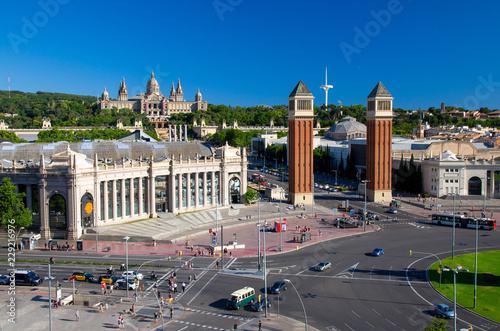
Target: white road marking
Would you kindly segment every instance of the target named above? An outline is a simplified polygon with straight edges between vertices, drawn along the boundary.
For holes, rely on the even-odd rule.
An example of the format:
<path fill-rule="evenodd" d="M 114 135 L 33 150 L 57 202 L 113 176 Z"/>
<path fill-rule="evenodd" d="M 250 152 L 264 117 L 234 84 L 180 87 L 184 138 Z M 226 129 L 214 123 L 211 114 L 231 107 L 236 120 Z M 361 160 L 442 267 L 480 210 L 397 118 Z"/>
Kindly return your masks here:
<path fill-rule="evenodd" d="M 374 326 L 367 321 L 364 322 L 366 323 L 372 327 L 372 328 L 376 328 Z"/>
<path fill-rule="evenodd" d="M 391 280 L 391 277 L 392 265 L 390 266 L 389 275 L 389 280 Z"/>
<path fill-rule="evenodd" d="M 210 284 L 210 283 L 218 274 L 219 273 L 215 273 L 213 277 L 204 285 L 200 291 L 198 291 L 195 295 L 188 303 L 189 306 L 193 300 L 204 290 L 206 286 Z"/>
<path fill-rule="evenodd" d="M 377 315 L 381 316 L 382 315 L 373 309 L 371 310 L 374 311 Z"/>
<path fill-rule="evenodd" d="M 353 278 L 353 277 L 355 270 L 359 264 L 359 262 L 346 269 L 335 275 L 334 277 L 343 278 Z"/>
<path fill-rule="evenodd" d="M 401 314 L 402 313 L 395 308 L 393 306 L 392 309 L 393 309 L 397 312 Z"/>
<path fill-rule="evenodd" d="M 360 318 L 360 314 L 359 316 L 356 312 L 352 311 L 350 311 L 354 314 L 359 318 Z"/>
<path fill-rule="evenodd" d="M 350 330 L 355 331 L 355 330 L 345 323 L 343 324 L 346 325 Z"/>
<path fill-rule="evenodd" d="M 393 325 L 396 326 L 396 324 L 395 324 L 389 320 L 387 318 L 386 321 L 387 321 Z"/>

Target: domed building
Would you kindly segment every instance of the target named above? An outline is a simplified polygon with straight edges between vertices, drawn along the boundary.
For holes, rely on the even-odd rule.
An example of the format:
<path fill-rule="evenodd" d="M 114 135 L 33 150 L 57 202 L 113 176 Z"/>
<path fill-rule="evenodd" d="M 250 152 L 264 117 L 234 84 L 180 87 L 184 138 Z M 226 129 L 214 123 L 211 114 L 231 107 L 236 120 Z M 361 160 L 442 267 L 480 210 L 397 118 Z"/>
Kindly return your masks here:
<path fill-rule="evenodd" d="M 154 75 L 153 71 L 146 87 L 146 93 L 141 93 L 129 98 L 124 77 L 122 80 L 118 93 L 118 100 L 110 100 L 109 95 L 105 88 L 100 100 L 98 104 L 100 109 L 111 109 L 115 108 L 119 110 L 124 108 L 128 108 L 134 111 L 146 114 L 150 121 L 154 124 L 157 129 L 167 127 L 168 119 L 171 114 L 184 113 L 188 113 L 198 110 L 207 110 L 207 101 L 203 101 L 199 88 L 195 96 L 195 101 L 184 101 L 183 92 L 179 78 L 176 87 L 172 84 L 169 97 L 163 96 L 160 90 L 160 86 Z"/>
<path fill-rule="evenodd" d="M 339 122 L 334 125 L 325 133 L 325 137 L 329 138 L 333 140 L 348 140 L 352 138 L 366 138 L 366 131 L 367 129 L 365 125 L 359 122 L 357 122 L 355 118 L 349 116 L 345 117 Z"/>

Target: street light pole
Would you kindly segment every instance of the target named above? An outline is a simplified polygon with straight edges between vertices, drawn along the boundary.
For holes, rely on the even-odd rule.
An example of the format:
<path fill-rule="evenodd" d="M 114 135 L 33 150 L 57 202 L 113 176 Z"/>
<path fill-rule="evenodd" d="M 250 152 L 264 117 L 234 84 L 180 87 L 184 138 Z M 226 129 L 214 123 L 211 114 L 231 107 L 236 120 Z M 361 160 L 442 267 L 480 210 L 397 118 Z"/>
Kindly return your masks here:
<path fill-rule="evenodd" d="M 218 195 L 216 191 L 216 197 L 215 195 L 216 202 L 215 200 L 216 204 L 216 220 L 215 235 L 216 243 L 214 244 L 217 244 L 217 240 L 218 224 Z"/>
<path fill-rule="evenodd" d="M 313 171 L 312 178 L 311 186 L 312 188 L 312 216 L 314 216 L 314 173 Z"/>
<path fill-rule="evenodd" d="M 282 230 L 283 232 L 282 223 L 282 200 L 283 188 L 281 188 L 280 193 L 280 228 L 279 226 L 280 232 L 280 236 L 279 251 L 282 251 Z"/>
<path fill-rule="evenodd" d="M 474 301 L 473 308 L 476 308 L 476 304 L 477 284 L 477 260 L 478 240 L 478 220 L 476 217 L 475 241 L 475 262 L 474 267 L 475 265 L 474 274 Z"/>
<path fill-rule="evenodd" d="M 265 238 L 266 228 L 265 226 L 263 233 L 263 263 L 263 273 L 264 281 L 265 301 L 265 315 L 266 319 L 268 316 L 267 299 L 268 301 L 267 290 L 268 292 L 267 285 L 267 272 L 266 263 L 267 265 L 266 258 L 266 243 Z M 266 225 L 267 221 L 265 224 Z"/>
<path fill-rule="evenodd" d="M 366 233 L 366 214 L 367 196 L 367 183 L 371 181 L 369 180 L 362 180 L 362 183 L 364 183 L 364 192 L 365 190 L 364 199 L 364 209 L 363 214 L 364 226 L 364 230 Z"/>
<path fill-rule="evenodd" d="M 438 208 L 439 194 L 439 169 L 438 167 L 437 181 L 437 185 L 436 202 L 436 212 L 438 212 Z"/>
<path fill-rule="evenodd" d="M 16 235 L 15 240 L 15 246 L 16 250 L 18 248 L 17 243 L 18 237 L 22 229 L 25 229 L 25 227 L 20 227 Z"/>
<path fill-rule="evenodd" d="M 457 317 L 456 300 L 456 276 L 458 273 L 459 272 L 468 272 L 468 269 L 462 269 L 462 266 L 458 266 L 454 269 L 451 268 L 447 266 L 446 265 L 444 269 L 443 267 L 443 271 L 449 271 L 453 272 L 454 280 L 453 294 L 454 308 L 454 330 L 456 331 L 457 329 L 457 324 L 456 326 L 457 321 Z"/>
<path fill-rule="evenodd" d="M 52 307 L 51 290 L 51 278 L 52 280 L 51 272 L 51 268 L 50 261 L 48 265 L 48 270 L 49 292 L 49 330 L 52 331 Z M 75 298 L 72 299 L 75 300 Z"/>
<path fill-rule="evenodd" d="M 129 294 L 129 288 L 128 284 L 129 280 L 128 265 L 128 241 L 130 238 L 131 237 L 127 236 L 122 239 L 126 241 L 126 273 L 127 277 L 125 278 L 126 284 L 126 295 L 128 298 Z"/>
<path fill-rule="evenodd" d="M 455 226 L 456 228 L 455 219 L 455 201 L 456 201 L 455 197 L 456 197 L 454 193 L 453 195 L 453 228 L 452 245 L 452 259 L 454 259 L 455 241 Z"/>
<path fill-rule="evenodd" d="M 300 295 L 292 282 L 288 279 L 284 279 L 284 281 L 290 283 L 294 289 L 298 296 L 302 306 L 305 320 L 305 330 L 307 331 L 308 329 L 307 315 L 306 312 L 303 302 L 300 296 Z"/>
<path fill-rule="evenodd" d="M 261 251 L 260 234 L 260 229 L 261 231 L 260 224 L 261 226 L 260 219 L 260 197 L 258 197 L 258 225 L 257 223 L 258 229 L 258 271 L 261 271 Z"/>

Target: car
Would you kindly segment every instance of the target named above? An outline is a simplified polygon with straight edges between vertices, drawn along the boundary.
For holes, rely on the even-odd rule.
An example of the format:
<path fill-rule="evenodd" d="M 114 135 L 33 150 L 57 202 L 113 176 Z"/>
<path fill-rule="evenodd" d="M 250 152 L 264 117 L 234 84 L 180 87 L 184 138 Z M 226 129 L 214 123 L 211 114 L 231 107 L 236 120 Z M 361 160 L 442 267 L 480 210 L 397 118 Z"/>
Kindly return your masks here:
<path fill-rule="evenodd" d="M 390 208 L 386 211 L 389 213 L 396 214 L 397 213 L 397 209 L 393 208 Z"/>
<path fill-rule="evenodd" d="M 439 304 L 435 306 L 435 312 L 437 317 L 452 318 L 455 316 L 454 311 L 453 309 L 445 304 Z"/>
<path fill-rule="evenodd" d="M 107 284 L 114 284 L 119 278 L 113 275 L 101 275 L 98 280 L 99 283 L 104 282 Z"/>
<path fill-rule="evenodd" d="M 324 189 L 327 190 L 329 189 L 329 185 L 325 184 L 327 185 L 324 185 Z"/>
<path fill-rule="evenodd" d="M 10 279 L 9 277 L 4 275 L 0 275 L 0 284 L 3 285 L 9 285 L 10 283 Z"/>
<path fill-rule="evenodd" d="M 367 215 L 368 220 L 378 220 L 380 219 L 378 215 L 372 212 L 369 212 Z"/>
<path fill-rule="evenodd" d="M 254 303 L 251 308 L 254 311 L 259 311 L 259 312 L 265 309 L 266 304 L 266 300 L 267 299 L 263 298 L 261 300 Z M 267 307 L 270 308 L 271 306 L 271 302 L 268 298 L 267 300 Z"/>
<path fill-rule="evenodd" d="M 268 289 L 268 293 L 277 294 L 278 294 L 283 291 L 287 290 L 287 285 L 285 281 L 279 280 L 281 281 L 277 281 Z"/>
<path fill-rule="evenodd" d="M 127 288 L 127 281 L 124 279 L 118 279 L 114 284 L 114 288 L 117 289 L 121 289 L 126 290 Z M 131 290 L 135 290 L 137 287 L 137 283 L 130 279 L 128 281 L 128 289 Z"/>
<path fill-rule="evenodd" d="M 73 275 L 77 281 L 84 281 L 93 282 L 97 282 L 98 278 L 93 275 L 87 272 L 79 271 L 78 272 L 74 272 Z"/>
<path fill-rule="evenodd" d="M 331 268 L 331 263 L 327 261 L 322 261 L 324 262 L 321 262 L 313 268 L 317 271 L 323 271 Z"/>
<path fill-rule="evenodd" d="M 143 276 L 141 273 L 138 273 L 134 271 L 126 271 L 122 273 L 121 277 L 125 279 L 126 278 L 134 279 L 143 280 L 144 277 Z"/>
<path fill-rule="evenodd" d="M 371 255 L 372 253 L 372 256 L 380 256 L 384 254 L 384 249 L 382 248 L 376 248 L 372 251 Z"/>

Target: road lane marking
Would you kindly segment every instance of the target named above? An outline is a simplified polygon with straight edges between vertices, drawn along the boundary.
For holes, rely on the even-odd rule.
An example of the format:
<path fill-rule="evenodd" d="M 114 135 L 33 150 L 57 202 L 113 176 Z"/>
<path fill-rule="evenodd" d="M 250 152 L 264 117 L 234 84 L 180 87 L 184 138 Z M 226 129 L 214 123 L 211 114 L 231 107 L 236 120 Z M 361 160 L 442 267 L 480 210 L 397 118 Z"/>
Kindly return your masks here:
<path fill-rule="evenodd" d="M 308 271 L 310 268 L 309 267 L 295 274 L 298 275 L 299 275 L 306 271 Z"/>
<path fill-rule="evenodd" d="M 395 324 L 389 320 L 387 318 L 386 321 L 387 321 L 393 325 L 396 326 L 396 324 Z"/>
<path fill-rule="evenodd" d="M 335 277 L 342 278 L 353 278 L 354 273 L 356 269 L 359 264 L 359 262 L 355 264 L 346 269 L 335 275 Z"/>
<path fill-rule="evenodd" d="M 219 273 L 215 273 L 213 277 L 204 285 L 201 290 L 197 292 L 193 298 L 189 301 L 187 305 L 190 305 L 193 300 L 204 290 L 206 286 L 210 284 L 210 283 L 218 274 Z"/>
<path fill-rule="evenodd" d="M 382 315 L 375 310 L 373 308 L 372 311 L 374 311 L 377 315 L 381 316 Z"/>
<path fill-rule="evenodd" d="M 397 312 L 401 314 L 402 313 L 395 308 L 393 306 L 392 309 L 393 309 Z"/>
<path fill-rule="evenodd" d="M 376 328 L 374 326 L 367 321 L 364 322 L 366 323 L 372 327 L 372 328 Z"/>
<path fill-rule="evenodd" d="M 355 330 L 345 323 L 343 324 L 346 325 L 350 330 L 355 331 Z"/>
<path fill-rule="evenodd" d="M 392 265 L 390 266 L 389 275 L 389 280 L 391 280 L 391 277 Z"/>
<path fill-rule="evenodd" d="M 370 271 L 370 279 L 372 279 L 373 270 L 375 266 L 376 265 L 373 265 Z"/>
<path fill-rule="evenodd" d="M 359 316 L 356 312 L 352 311 L 350 311 L 354 314 L 359 318 L 360 318 L 360 314 Z"/>

